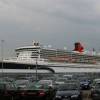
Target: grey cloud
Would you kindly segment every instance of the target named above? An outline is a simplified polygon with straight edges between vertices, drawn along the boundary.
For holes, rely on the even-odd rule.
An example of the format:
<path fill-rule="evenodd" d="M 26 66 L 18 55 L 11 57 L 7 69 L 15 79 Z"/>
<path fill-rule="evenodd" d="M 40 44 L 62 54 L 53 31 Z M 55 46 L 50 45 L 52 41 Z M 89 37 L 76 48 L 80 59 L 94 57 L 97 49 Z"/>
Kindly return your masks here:
<path fill-rule="evenodd" d="M 100 24 L 100 6 L 99 8 L 100 1 L 98 0 L 0 0 L 0 39 L 5 39 L 10 47 L 14 49 L 15 47 L 26 44 L 31 43 L 29 42 L 33 40 L 32 39 L 38 40 L 43 43 L 46 44 L 56 45 L 53 47 L 62 48 L 65 46 L 68 46 L 70 50 L 71 49 L 73 48 L 72 46 L 75 41 L 81 41 L 86 44 L 87 44 L 87 47 L 90 48 L 94 47 L 98 49 L 100 48 L 96 45 L 94 44 L 99 44 L 100 30 L 99 28 Z"/>
<path fill-rule="evenodd" d="M 99 18 L 100 17 L 98 13 L 100 13 L 95 11 L 97 9 L 93 8 L 95 7 L 97 3 L 93 0 L 89 1 L 91 0 L 87 0 L 81 1 L 83 0 L 79 1 L 81 0 L 73 0 L 75 1 L 71 0 L 66 0 L 66 2 L 64 2 L 61 4 L 60 4 L 56 7 L 51 10 L 51 12 L 49 12 L 50 14 L 55 16 L 57 17 L 64 18 L 66 21 L 66 19 L 72 21 L 73 23 L 73 21 L 77 23 L 95 24 L 98 22 Z"/>
<path fill-rule="evenodd" d="M 31 13 L 32 16 L 32 13 L 42 13 L 52 17 L 52 16 L 60 18 L 71 21 L 75 21 L 76 24 L 76 22 L 83 23 L 81 22 L 85 23 L 89 23 L 92 24 L 93 21 L 93 24 L 98 22 L 99 16 L 98 12 L 95 11 L 95 8 L 94 8 L 97 3 L 95 2 L 97 1 L 91 0 L 82 0 L 84 1 L 76 0 L 49 0 L 27 0 L 29 1 L 25 0 L 13 0 L 15 1 L 11 0 L 11 1 L 12 2 L 8 3 L 9 0 L 5 0 L 2 2 L 7 2 L 10 7 L 12 3 L 16 8 L 16 10 L 18 10 L 18 11 L 15 11 L 16 13 L 18 12 L 19 14 L 20 11 L 22 14 L 23 14 L 24 11 L 28 14 Z M 19 9 L 21 10 L 19 11 L 18 8 Z M 98 13 L 98 17 L 97 15 Z M 23 12 L 22 12 L 21 11 L 23 11 Z"/>

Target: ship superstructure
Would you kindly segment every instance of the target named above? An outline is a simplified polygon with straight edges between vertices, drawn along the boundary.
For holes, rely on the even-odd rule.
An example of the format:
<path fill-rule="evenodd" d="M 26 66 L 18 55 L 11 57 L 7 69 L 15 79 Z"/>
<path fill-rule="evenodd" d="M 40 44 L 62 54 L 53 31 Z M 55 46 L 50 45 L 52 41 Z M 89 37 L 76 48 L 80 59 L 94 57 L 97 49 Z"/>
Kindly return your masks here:
<path fill-rule="evenodd" d="M 40 61 L 41 63 L 42 61 L 50 63 L 54 62 L 58 63 L 56 62 L 65 63 L 80 63 L 95 64 L 100 62 L 100 56 L 98 55 L 94 55 L 93 53 L 89 54 L 86 54 L 84 51 L 84 49 L 79 42 L 75 43 L 75 47 L 73 51 L 63 50 L 65 49 L 59 49 L 45 48 L 42 46 L 40 46 L 39 42 L 36 42 L 34 41 L 32 46 L 27 46 L 18 48 L 15 50 L 17 55 L 17 61 L 32 61 L 34 62 L 36 60 Z"/>

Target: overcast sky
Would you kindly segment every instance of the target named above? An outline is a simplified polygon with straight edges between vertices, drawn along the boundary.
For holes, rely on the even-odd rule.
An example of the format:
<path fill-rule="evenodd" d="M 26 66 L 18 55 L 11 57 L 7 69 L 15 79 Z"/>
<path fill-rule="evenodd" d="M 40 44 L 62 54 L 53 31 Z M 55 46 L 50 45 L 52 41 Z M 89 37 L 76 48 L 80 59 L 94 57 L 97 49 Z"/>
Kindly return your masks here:
<path fill-rule="evenodd" d="M 0 40 L 4 40 L 4 43 L 5 55 L 7 55 L 11 54 L 14 50 L 16 48 L 21 46 L 30 45 L 32 44 L 32 40 L 36 40 L 41 42 L 41 44 L 46 45 L 52 45 L 52 48 L 62 48 L 67 47 L 67 49 L 72 50 L 74 46 L 73 47 L 74 42 L 80 41 L 84 45 L 87 50 L 92 50 L 94 47 L 97 51 L 100 50 L 100 0 L 0 0 Z M 1 43 L 0 46 L 1 48 Z"/>

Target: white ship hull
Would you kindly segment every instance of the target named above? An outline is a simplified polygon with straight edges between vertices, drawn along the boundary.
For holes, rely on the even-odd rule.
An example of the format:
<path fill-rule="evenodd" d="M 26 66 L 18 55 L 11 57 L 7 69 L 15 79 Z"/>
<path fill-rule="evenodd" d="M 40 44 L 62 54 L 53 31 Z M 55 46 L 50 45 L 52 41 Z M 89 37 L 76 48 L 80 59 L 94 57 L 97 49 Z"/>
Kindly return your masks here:
<path fill-rule="evenodd" d="M 58 63 L 56 62 L 57 63 L 49 62 L 37 61 L 37 64 L 34 60 L 34 62 L 30 61 L 31 62 L 27 61 L 28 62 L 24 61 L 21 61 L 19 62 L 15 60 L 16 61 L 11 60 L 13 61 L 9 60 L 11 61 L 8 60 L 5 60 L 3 63 L 3 68 L 0 69 L 0 73 L 3 73 L 1 72 L 6 73 L 36 73 L 36 69 L 38 73 L 96 73 L 100 72 L 100 64 L 87 64 L 71 63 Z M 9 66 L 11 66 L 8 64 L 12 64 L 13 66 L 13 67 L 10 68 Z M 15 68 L 14 66 L 19 66 L 20 67 Z M 6 62 L 6 69 L 4 66 Z M 26 66 L 27 66 L 27 68 L 23 67 Z M 36 68 L 37 66 L 37 70 Z M 2 65 L 2 62 L 1 63 Z"/>

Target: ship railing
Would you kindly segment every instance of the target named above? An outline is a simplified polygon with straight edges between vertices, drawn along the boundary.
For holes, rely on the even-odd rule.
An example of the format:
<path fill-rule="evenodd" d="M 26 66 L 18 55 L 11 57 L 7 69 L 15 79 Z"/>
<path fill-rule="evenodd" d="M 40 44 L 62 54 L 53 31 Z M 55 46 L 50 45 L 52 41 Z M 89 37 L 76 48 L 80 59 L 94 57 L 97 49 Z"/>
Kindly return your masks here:
<path fill-rule="evenodd" d="M 18 58 L 16 57 L 10 57 L 8 58 L 3 59 L 5 60 L 16 60 Z"/>
<path fill-rule="evenodd" d="M 31 64 L 35 64 L 36 63 L 36 59 L 31 59 L 29 58 L 25 59 L 21 58 L 23 59 L 19 58 L 21 59 L 17 59 L 17 57 L 12 57 L 14 58 L 8 58 L 3 61 L 7 62 L 11 62 L 22 63 Z M 45 59 L 37 59 L 37 62 L 41 64 L 42 64 L 48 61 Z"/>

